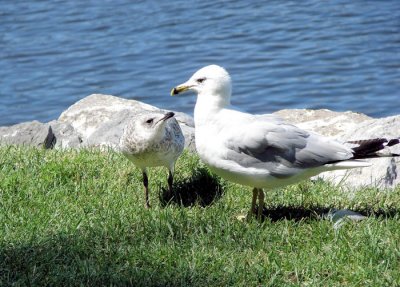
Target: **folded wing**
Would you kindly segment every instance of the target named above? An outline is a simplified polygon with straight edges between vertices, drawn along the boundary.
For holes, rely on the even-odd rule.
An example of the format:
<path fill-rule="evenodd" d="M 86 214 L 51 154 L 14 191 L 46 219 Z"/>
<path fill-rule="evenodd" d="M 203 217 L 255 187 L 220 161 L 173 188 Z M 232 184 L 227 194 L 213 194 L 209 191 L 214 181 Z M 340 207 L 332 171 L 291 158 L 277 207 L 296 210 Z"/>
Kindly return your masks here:
<path fill-rule="evenodd" d="M 270 122 L 265 121 L 260 123 L 255 121 L 244 128 L 242 127 L 240 132 L 231 136 L 225 143 L 229 150 L 227 157 L 246 168 L 253 167 L 268 170 L 271 175 L 278 177 L 289 177 L 303 170 L 345 160 L 351 159 L 353 156 L 352 150 L 335 140 L 313 133 L 308 132 L 297 127 L 280 121 Z"/>

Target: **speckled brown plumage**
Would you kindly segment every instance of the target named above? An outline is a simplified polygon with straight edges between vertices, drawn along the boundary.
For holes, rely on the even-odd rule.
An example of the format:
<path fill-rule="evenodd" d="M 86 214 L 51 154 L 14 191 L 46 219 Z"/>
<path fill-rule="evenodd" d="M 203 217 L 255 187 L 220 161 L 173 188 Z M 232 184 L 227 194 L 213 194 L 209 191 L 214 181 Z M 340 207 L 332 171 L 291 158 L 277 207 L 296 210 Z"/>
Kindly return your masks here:
<path fill-rule="evenodd" d="M 126 126 L 120 141 L 120 149 L 124 155 L 143 171 L 143 180 L 145 188 L 146 203 L 146 207 L 149 207 L 148 197 L 147 174 L 146 167 L 163 166 L 169 168 L 169 175 L 168 182 L 170 193 L 172 190 L 173 176 L 175 163 L 177 159 L 182 152 L 184 147 L 184 137 L 178 123 L 171 112 L 165 114 L 154 112 L 148 112 L 139 114 L 132 118 Z"/>

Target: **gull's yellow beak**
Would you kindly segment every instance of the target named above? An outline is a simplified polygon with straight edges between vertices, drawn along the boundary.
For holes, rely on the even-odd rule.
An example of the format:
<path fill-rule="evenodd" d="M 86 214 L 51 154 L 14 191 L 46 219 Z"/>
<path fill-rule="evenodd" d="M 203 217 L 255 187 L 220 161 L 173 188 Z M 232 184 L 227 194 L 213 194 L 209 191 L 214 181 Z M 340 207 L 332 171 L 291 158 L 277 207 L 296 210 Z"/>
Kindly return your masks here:
<path fill-rule="evenodd" d="M 170 93 L 172 97 L 173 96 L 186 91 L 190 89 L 190 86 L 186 85 L 181 85 L 174 87 L 171 91 Z"/>

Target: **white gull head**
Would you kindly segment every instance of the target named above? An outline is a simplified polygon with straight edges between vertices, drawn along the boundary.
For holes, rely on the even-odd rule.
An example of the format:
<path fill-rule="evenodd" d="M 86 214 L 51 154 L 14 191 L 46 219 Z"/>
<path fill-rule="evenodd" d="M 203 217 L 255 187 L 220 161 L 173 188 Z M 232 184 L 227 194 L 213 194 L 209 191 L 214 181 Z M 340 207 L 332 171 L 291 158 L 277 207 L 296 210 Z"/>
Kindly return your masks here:
<path fill-rule="evenodd" d="M 230 105 L 230 101 L 232 88 L 231 79 L 227 71 L 223 68 L 217 65 L 210 65 L 202 68 L 193 74 L 191 78 L 186 82 L 172 89 L 171 95 L 176 95 L 188 91 L 193 91 L 198 94 L 197 104 L 203 103 L 210 107 L 219 108 L 223 108 Z"/>

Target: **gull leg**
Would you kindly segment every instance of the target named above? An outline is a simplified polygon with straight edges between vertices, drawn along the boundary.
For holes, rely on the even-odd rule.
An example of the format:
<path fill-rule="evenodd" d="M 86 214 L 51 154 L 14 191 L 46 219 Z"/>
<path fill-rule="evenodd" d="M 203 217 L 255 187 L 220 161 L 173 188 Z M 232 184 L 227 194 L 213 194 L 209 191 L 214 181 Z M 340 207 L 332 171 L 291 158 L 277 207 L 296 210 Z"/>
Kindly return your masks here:
<path fill-rule="evenodd" d="M 145 191 L 145 208 L 150 208 L 149 200 L 148 183 L 148 178 L 146 170 L 143 170 L 143 183 Z"/>
<path fill-rule="evenodd" d="M 169 171 L 168 182 L 169 192 L 170 197 L 172 194 L 173 178 L 173 173 L 170 169 Z"/>
<path fill-rule="evenodd" d="M 251 207 L 247 216 L 247 220 L 250 220 L 255 213 L 256 211 L 256 206 L 255 208 L 256 203 L 259 190 L 257 188 L 253 188 L 253 193 Z"/>
<path fill-rule="evenodd" d="M 257 217 L 261 222 L 262 216 L 264 205 L 264 191 L 261 189 L 259 189 L 258 198 L 259 199 L 258 204 L 259 202 L 258 211 Z"/>

